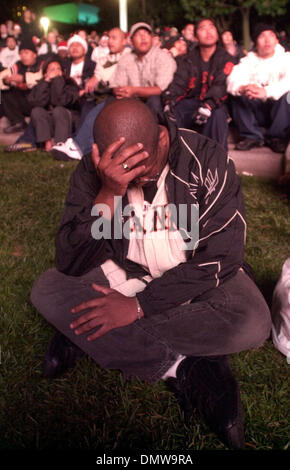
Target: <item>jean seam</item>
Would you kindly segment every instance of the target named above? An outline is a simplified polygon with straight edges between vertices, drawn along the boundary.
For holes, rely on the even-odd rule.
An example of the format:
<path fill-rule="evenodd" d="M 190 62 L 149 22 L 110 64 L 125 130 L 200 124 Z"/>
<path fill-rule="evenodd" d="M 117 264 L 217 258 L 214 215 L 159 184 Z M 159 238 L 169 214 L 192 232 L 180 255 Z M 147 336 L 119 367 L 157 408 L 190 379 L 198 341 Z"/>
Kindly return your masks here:
<path fill-rule="evenodd" d="M 158 336 L 158 337 L 145 329 L 139 324 L 143 321 L 141 320 L 135 322 L 137 328 L 141 330 L 142 330 L 143 334 L 145 334 L 149 336 L 154 339 L 154 341 L 158 342 L 165 349 L 167 353 L 174 354 L 175 358 L 175 359 L 163 361 L 159 361 L 158 369 L 154 372 L 152 373 L 150 377 L 155 381 L 161 379 L 164 374 L 176 360 L 180 353 L 172 349 L 168 344 L 168 343 L 163 340 Z"/>

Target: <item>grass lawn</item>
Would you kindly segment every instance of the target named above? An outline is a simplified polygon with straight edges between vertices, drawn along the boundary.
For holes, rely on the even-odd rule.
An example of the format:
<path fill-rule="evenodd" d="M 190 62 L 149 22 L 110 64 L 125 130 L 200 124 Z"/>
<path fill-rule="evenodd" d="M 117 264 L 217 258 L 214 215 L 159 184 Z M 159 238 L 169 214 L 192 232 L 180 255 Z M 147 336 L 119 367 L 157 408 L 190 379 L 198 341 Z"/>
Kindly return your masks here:
<path fill-rule="evenodd" d="M 31 305 L 29 298 L 31 286 L 39 274 L 54 264 L 54 236 L 60 217 L 70 175 L 76 163 L 57 162 L 44 153 L 8 154 L 0 152 L 1 253 L 0 260 L 1 289 L 0 294 L 0 345 L 1 349 L 0 382 L 0 449 L 92 449 L 106 451 L 134 450 L 139 451 L 226 449 L 206 426 L 192 418 L 190 426 L 185 426 L 178 404 L 162 381 L 153 386 L 137 380 L 126 382 L 118 371 L 104 371 L 88 358 L 82 359 L 74 370 L 54 381 L 43 380 L 41 373 L 42 359 L 53 330 Z M 269 339 L 261 349 L 244 352 L 232 357 L 231 362 L 241 387 L 246 433 L 246 450 L 288 449 L 288 432 L 289 390 L 287 386 L 289 369 L 286 358 L 277 351 Z M 274 182 L 243 176 L 243 186 L 247 210 L 248 232 L 246 258 L 253 268 L 259 285 L 269 303 L 283 263 L 289 255 L 289 204 Z"/>

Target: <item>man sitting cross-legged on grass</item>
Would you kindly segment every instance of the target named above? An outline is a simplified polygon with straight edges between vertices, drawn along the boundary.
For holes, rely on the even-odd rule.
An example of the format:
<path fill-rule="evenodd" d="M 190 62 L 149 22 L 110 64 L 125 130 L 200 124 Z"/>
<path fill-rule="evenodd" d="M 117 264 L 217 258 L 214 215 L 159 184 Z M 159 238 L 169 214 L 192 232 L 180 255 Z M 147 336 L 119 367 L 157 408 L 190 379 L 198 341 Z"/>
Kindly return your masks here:
<path fill-rule="evenodd" d="M 270 333 L 270 313 L 261 293 L 247 273 L 243 260 L 246 225 L 240 182 L 233 163 L 220 145 L 190 130 L 178 130 L 172 121 L 159 126 L 152 111 L 140 100 L 122 99 L 110 103 L 99 114 L 94 125 L 94 144 L 91 155 L 83 157 L 72 176 L 61 223 L 56 238 L 56 268 L 42 274 L 32 289 L 31 299 L 37 310 L 59 330 L 52 338 L 44 362 L 44 377 L 57 377 L 74 365 L 82 350 L 104 368 L 121 370 L 126 377 L 138 377 L 152 383 L 165 378 L 177 395 L 188 419 L 195 407 L 222 441 L 232 448 L 241 448 L 244 443 L 243 424 L 239 388 L 230 368 L 228 355 L 247 349 L 261 346 Z"/>

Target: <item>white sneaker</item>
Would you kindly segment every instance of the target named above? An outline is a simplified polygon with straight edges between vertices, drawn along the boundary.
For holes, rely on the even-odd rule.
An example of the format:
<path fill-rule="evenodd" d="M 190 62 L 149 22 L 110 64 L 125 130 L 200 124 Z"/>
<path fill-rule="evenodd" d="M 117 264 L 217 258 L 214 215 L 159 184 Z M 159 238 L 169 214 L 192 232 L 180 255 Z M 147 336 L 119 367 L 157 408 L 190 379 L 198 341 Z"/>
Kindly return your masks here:
<path fill-rule="evenodd" d="M 74 160 L 81 160 L 83 156 L 82 152 L 78 146 L 72 138 L 68 138 L 65 142 L 60 142 L 53 146 L 50 152 L 54 157 L 57 160 L 65 160 L 65 161 L 73 159 Z"/>

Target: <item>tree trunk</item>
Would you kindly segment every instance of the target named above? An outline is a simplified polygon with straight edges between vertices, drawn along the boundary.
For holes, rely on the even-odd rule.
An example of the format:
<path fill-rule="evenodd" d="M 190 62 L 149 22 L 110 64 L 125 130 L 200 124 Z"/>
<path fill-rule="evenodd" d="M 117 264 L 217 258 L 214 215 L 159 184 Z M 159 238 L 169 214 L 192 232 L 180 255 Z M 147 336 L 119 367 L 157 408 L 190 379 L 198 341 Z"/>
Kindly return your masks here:
<path fill-rule="evenodd" d="M 250 13 L 250 7 L 245 7 L 247 8 L 241 8 L 242 17 L 243 35 L 243 45 L 246 50 L 249 50 L 250 48 L 251 39 L 250 34 L 250 23 L 249 19 Z"/>

